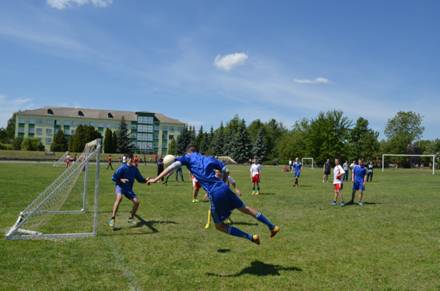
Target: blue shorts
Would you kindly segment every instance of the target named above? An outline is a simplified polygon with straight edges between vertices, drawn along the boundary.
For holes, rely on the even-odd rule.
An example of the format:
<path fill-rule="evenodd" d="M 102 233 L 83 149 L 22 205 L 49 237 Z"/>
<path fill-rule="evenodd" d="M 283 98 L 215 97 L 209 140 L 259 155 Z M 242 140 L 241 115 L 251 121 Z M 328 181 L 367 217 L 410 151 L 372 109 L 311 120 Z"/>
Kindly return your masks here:
<path fill-rule="evenodd" d="M 115 187 L 115 194 L 121 194 L 123 195 L 130 200 L 134 200 L 132 199 L 137 198 L 136 194 L 131 190 L 126 190 L 117 185 Z"/>
<path fill-rule="evenodd" d="M 234 209 L 245 207 L 245 205 L 237 195 L 225 184 L 224 186 L 213 191 L 209 196 L 211 203 L 211 213 L 214 223 L 220 223 L 229 217 Z"/>
<path fill-rule="evenodd" d="M 301 172 L 295 172 L 294 175 L 294 177 L 299 178 L 301 176 Z"/>
<path fill-rule="evenodd" d="M 355 181 L 354 180 L 353 187 L 352 189 L 358 191 L 356 190 L 365 191 L 365 186 L 363 182 Z"/>

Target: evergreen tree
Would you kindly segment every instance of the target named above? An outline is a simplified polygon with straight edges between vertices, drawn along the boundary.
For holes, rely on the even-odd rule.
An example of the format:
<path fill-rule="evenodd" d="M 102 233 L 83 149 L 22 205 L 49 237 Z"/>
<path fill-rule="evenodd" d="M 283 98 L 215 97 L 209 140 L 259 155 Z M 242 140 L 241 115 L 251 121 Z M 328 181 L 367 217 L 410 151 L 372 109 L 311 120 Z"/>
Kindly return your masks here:
<path fill-rule="evenodd" d="M 32 151 L 44 151 L 45 148 L 44 147 L 41 142 L 38 138 L 28 138 L 24 139 L 21 145 L 21 150 Z"/>
<path fill-rule="evenodd" d="M 240 163 L 246 162 L 249 160 L 251 153 L 251 145 L 249 135 L 243 119 L 239 125 L 238 131 L 234 135 L 229 145 L 228 154 L 235 160 Z"/>
<path fill-rule="evenodd" d="M 176 143 L 177 143 L 176 150 L 178 155 L 181 155 L 185 153 L 186 151 L 187 146 L 191 143 L 191 135 L 192 135 L 189 128 L 186 126 L 185 126 L 182 131 L 180 135 L 178 137 Z"/>
<path fill-rule="evenodd" d="M 252 150 L 252 154 L 254 158 L 261 162 L 263 161 L 266 155 L 266 146 L 264 140 L 264 130 L 263 128 L 259 128 L 261 129 L 259 130 L 255 141 Z"/>
<path fill-rule="evenodd" d="M 170 144 L 169 142 L 167 154 L 176 155 L 177 153 L 177 144 L 175 139 L 173 139 L 175 138 L 171 139 Z"/>
<path fill-rule="evenodd" d="M 220 126 L 214 133 L 212 140 L 211 145 L 213 152 L 214 155 L 220 156 L 225 154 L 225 130 L 223 124 L 223 122 L 221 122 Z"/>
<path fill-rule="evenodd" d="M 105 131 L 104 140 L 104 152 L 107 153 L 113 153 L 113 142 L 112 138 L 113 136 L 112 132 L 108 127 Z"/>
<path fill-rule="evenodd" d="M 112 134 L 112 140 L 111 153 L 118 153 L 117 144 L 118 144 L 117 135 L 116 131 L 115 130 Z"/>
<path fill-rule="evenodd" d="M 124 117 L 124 115 L 121 119 L 121 120 L 119 128 L 117 132 L 117 148 L 118 152 L 123 153 L 127 153 L 131 151 L 132 149 L 132 144 L 129 136 L 128 127 Z"/>
<path fill-rule="evenodd" d="M 62 130 L 58 130 L 51 145 L 50 150 L 54 152 L 63 152 L 67 151 L 68 145 L 68 141 L 65 136 L 63 131 Z"/>
<path fill-rule="evenodd" d="M 98 138 L 102 137 L 100 133 L 92 126 L 83 125 L 79 125 L 76 129 L 74 135 L 71 137 L 69 145 L 69 151 L 76 152 L 81 152 L 84 150 L 85 144 Z"/>

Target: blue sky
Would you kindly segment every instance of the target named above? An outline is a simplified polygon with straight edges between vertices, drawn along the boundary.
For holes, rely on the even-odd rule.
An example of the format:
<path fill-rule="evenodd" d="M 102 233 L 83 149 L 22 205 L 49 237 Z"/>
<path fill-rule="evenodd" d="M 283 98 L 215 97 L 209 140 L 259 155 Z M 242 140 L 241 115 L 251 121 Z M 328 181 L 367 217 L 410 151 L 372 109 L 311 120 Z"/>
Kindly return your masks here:
<path fill-rule="evenodd" d="M 196 125 L 215 126 L 237 114 L 247 120 L 276 118 L 289 127 L 298 119 L 314 117 L 320 111 L 338 109 L 354 119 L 360 116 L 369 119 L 372 127 L 381 132 L 387 120 L 400 110 L 415 110 L 424 116 L 425 138 L 440 138 L 440 95 L 440 33 L 439 1 L 356 1 L 266 1 L 252 0 L 226 1 L 60 0 L 17 0 L 0 2 L 0 126 L 4 126 L 12 111 L 43 106 L 72 106 L 160 112 Z"/>

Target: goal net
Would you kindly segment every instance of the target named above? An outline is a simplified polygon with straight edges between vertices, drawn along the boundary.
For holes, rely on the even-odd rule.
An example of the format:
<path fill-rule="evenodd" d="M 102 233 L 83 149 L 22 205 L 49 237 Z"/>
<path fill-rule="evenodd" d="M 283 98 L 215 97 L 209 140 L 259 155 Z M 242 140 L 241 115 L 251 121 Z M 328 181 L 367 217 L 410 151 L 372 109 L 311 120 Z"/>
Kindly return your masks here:
<path fill-rule="evenodd" d="M 313 169 L 314 167 L 314 158 L 310 157 L 305 157 L 301 159 L 301 161 L 304 167 L 309 167 Z"/>
<path fill-rule="evenodd" d="M 423 169 L 432 171 L 432 174 L 435 175 L 436 159 L 436 154 L 382 154 L 382 173 L 385 168 L 392 168 L 396 169 L 401 168 Z"/>
<path fill-rule="evenodd" d="M 66 159 L 69 154 L 68 150 L 67 152 L 64 153 L 58 160 L 54 161 L 53 166 L 56 167 L 65 165 Z"/>
<path fill-rule="evenodd" d="M 99 160 L 101 148 L 101 142 L 99 138 L 94 141 L 87 143 L 83 152 L 78 158 L 76 163 L 67 168 L 22 211 L 20 213 L 15 223 L 6 234 L 6 239 L 30 239 L 75 238 L 93 236 L 97 234 L 98 212 L 99 178 Z M 93 195 L 88 195 L 88 193 L 93 193 Z"/>

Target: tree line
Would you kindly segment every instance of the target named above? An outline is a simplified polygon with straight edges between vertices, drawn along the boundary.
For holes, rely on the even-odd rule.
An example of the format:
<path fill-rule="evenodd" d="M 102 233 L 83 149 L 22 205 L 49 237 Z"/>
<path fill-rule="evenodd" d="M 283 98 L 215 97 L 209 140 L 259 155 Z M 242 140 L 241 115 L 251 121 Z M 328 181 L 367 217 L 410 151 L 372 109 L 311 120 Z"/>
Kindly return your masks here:
<path fill-rule="evenodd" d="M 338 158 L 346 160 L 361 158 L 369 160 L 379 160 L 382 153 L 431 154 L 440 154 L 440 139 L 426 140 L 421 139 L 424 129 L 422 116 L 414 111 L 399 112 L 387 121 L 384 131 L 384 138 L 379 140 L 379 133 L 371 128 L 368 120 L 362 117 L 354 121 L 349 118 L 341 111 L 334 110 L 319 113 L 316 117 L 297 121 L 291 128 L 287 128 L 280 122 L 274 119 L 264 122 L 258 119 L 247 125 L 246 121 L 237 115 L 225 123 L 221 122 L 218 127 L 205 130 L 202 126 L 196 130 L 195 126 L 186 126 L 178 137 L 169 141 L 167 154 L 183 154 L 189 144 L 196 144 L 202 153 L 209 155 L 221 156 L 228 155 L 240 163 L 245 162 L 252 158 L 268 163 L 282 163 L 297 157 L 313 157 L 316 163 L 321 164 L 327 159 Z M 55 135 L 51 147 L 51 151 L 66 151 L 81 152 L 85 144 L 91 140 L 103 137 L 93 126 L 79 125 L 72 136 L 66 137 L 62 130 L 58 130 Z M 105 130 L 103 147 L 105 153 L 125 153 L 135 150 L 125 119 L 123 118 L 118 129 L 112 132 L 109 128 Z M 4 128 L 0 128 L 0 149 L 45 150 L 38 138 L 30 138 L 24 139 L 15 137 L 15 113 Z"/>

